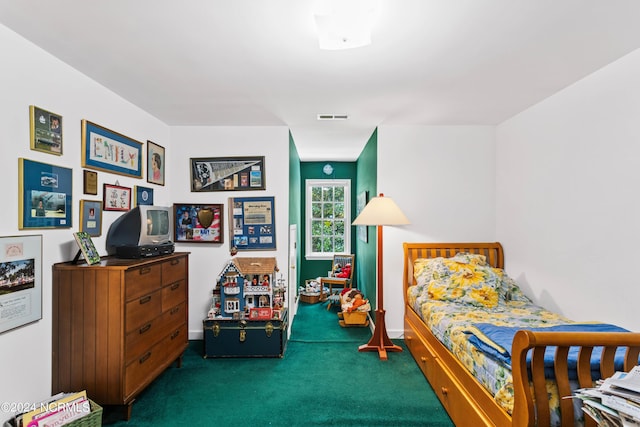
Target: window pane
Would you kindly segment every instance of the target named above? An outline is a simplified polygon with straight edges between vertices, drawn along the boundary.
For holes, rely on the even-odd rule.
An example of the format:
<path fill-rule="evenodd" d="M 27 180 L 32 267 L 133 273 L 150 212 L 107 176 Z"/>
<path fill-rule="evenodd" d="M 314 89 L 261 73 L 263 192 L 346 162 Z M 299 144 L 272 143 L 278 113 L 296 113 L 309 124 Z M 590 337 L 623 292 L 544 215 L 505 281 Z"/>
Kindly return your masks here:
<path fill-rule="evenodd" d="M 314 237 L 313 239 L 312 237 L 312 251 L 315 252 L 322 252 L 322 239 L 318 237 Z"/>
<path fill-rule="evenodd" d="M 344 202 L 344 187 L 340 186 L 336 186 L 338 187 L 335 187 L 335 192 L 334 197 L 336 201 Z"/>
<path fill-rule="evenodd" d="M 323 201 L 333 201 L 333 187 L 323 187 Z"/>
<path fill-rule="evenodd" d="M 308 220 L 307 241 L 307 249 L 312 256 L 328 255 L 336 253 L 344 253 L 350 251 L 350 235 L 351 231 L 350 222 L 350 182 L 346 180 L 308 180 L 307 185 L 307 193 L 309 198 L 306 202 Z"/>
<path fill-rule="evenodd" d="M 321 187 L 312 187 L 312 201 L 321 201 L 322 189 Z"/>
<path fill-rule="evenodd" d="M 323 223 L 322 231 L 321 234 L 325 236 L 331 235 L 332 237 L 333 233 L 333 222 L 331 221 L 325 220 Z"/>
<path fill-rule="evenodd" d="M 336 220 L 335 222 L 334 220 L 335 228 L 335 234 L 338 235 L 344 235 L 345 231 L 345 225 L 344 221 L 342 221 Z"/>
<path fill-rule="evenodd" d="M 324 218 L 333 218 L 334 214 L 334 205 L 331 203 L 323 203 L 323 214 Z"/>
<path fill-rule="evenodd" d="M 323 252 L 332 252 L 333 250 L 333 238 L 331 237 L 325 237 L 323 240 Z"/>
<path fill-rule="evenodd" d="M 312 203 L 312 218 L 322 218 L 322 204 L 320 203 Z"/>
<path fill-rule="evenodd" d="M 338 253 L 343 253 L 345 252 L 344 239 L 340 237 L 336 237 L 335 242 L 335 252 Z"/>
<path fill-rule="evenodd" d="M 322 234 L 322 226 L 323 222 L 321 221 L 312 221 L 312 226 L 311 235 L 314 236 L 321 236 Z"/>
<path fill-rule="evenodd" d="M 344 218 L 344 203 L 335 203 L 334 206 L 334 210 L 335 218 Z"/>

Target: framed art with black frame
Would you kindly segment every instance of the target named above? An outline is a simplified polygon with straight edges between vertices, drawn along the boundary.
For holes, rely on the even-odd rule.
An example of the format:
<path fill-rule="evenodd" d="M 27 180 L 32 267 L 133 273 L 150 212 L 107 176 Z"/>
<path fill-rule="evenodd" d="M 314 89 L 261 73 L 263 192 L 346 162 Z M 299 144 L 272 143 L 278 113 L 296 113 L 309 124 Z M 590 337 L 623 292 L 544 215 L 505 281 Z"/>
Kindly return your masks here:
<path fill-rule="evenodd" d="M 70 228 L 72 224 L 72 169 L 34 161 L 19 157 L 19 189 L 18 196 L 19 218 L 19 229 L 38 228 Z"/>
<path fill-rule="evenodd" d="M 102 223 L 102 201 L 80 200 L 80 231 L 84 232 L 93 237 L 97 237 L 101 235 Z"/>
<path fill-rule="evenodd" d="M 154 205 L 154 193 L 152 188 L 145 187 L 141 186 L 134 186 L 134 193 L 133 191 L 134 201 L 133 206 L 136 207 L 140 205 Z"/>
<path fill-rule="evenodd" d="M 147 163 L 148 167 L 147 178 L 147 182 L 165 186 L 165 175 L 166 165 L 165 148 L 151 141 L 147 140 Z"/>
<path fill-rule="evenodd" d="M 82 167 L 90 168 L 138 178 L 142 178 L 142 143 L 116 132 L 83 119 L 82 122 Z"/>
<path fill-rule="evenodd" d="M 104 183 L 103 186 L 103 209 L 106 211 L 129 211 L 131 208 L 131 188 Z"/>
<path fill-rule="evenodd" d="M 230 236 L 232 249 L 234 248 L 239 251 L 248 250 L 275 250 L 276 246 L 275 201 L 274 197 L 247 197 L 243 198 L 229 198 L 230 220 Z"/>
<path fill-rule="evenodd" d="M 191 158 L 191 192 L 233 191 L 252 190 L 263 190 L 266 188 L 265 183 L 265 156 L 258 156 L 256 157 L 225 157 Z"/>
<path fill-rule="evenodd" d="M 0 333 L 31 323 L 42 319 L 42 235 L 0 236 L 0 281 L 11 286 L 4 286 L 0 288 Z"/>
<path fill-rule="evenodd" d="M 174 242 L 205 243 L 224 243 L 223 227 L 224 223 L 223 204 L 179 204 L 174 204 L 174 219 L 175 223 L 174 232 Z"/>
<path fill-rule="evenodd" d="M 56 155 L 63 155 L 63 149 L 62 116 L 45 110 L 31 104 L 30 109 L 30 136 L 31 142 L 30 149 Z"/>

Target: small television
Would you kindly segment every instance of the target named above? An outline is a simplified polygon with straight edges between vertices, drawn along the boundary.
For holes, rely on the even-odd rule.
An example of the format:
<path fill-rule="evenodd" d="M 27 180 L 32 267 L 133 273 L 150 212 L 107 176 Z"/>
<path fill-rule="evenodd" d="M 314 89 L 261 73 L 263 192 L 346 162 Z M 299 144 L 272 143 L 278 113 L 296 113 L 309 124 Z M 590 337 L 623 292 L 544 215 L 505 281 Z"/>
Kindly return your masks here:
<path fill-rule="evenodd" d="M 172 239 L 172 208 L 168 207 L 148 205 L 141 205 L 126 212 L 112 223 L 107 233 L 106 244 L 107 254 L 122 258 L 140 258 L 174 253 L 174 246 Z"/>

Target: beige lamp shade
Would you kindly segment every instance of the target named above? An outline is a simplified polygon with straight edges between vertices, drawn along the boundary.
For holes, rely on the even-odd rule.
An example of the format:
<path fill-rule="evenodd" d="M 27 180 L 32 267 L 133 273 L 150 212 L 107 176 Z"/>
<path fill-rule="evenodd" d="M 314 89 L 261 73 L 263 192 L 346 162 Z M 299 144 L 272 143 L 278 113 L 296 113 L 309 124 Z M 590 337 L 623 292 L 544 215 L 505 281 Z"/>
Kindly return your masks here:
<path fill-rule="evenodd" d="M 360 214 L 352 223 L 352 225 L 405 225 L 411 223 L 393 200 L 380 194 L 380 196 L 372 198 L 367 204 Z"/>

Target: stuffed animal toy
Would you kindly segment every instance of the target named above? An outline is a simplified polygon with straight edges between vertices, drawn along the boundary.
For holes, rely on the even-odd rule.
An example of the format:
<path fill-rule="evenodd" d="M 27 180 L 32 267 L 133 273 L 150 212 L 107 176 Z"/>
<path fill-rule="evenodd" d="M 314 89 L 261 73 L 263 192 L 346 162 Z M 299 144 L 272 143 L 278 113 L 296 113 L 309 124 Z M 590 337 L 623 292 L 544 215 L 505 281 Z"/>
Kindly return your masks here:
<path fill-rule="evenodd" d="M 351 264 L 346 264 L 336 276 L 336 277 L 341 278 L 349 278 L 351 275 Z"/>
<path fill-rule="evenodd" d="M 364 299 L 360 293 L 357 293 L 354 297 L 351 307 L 348 307 L 346 311 L 351 312 L 355 310 L 359 307 L 366 304 L 368 301 Z"/>

